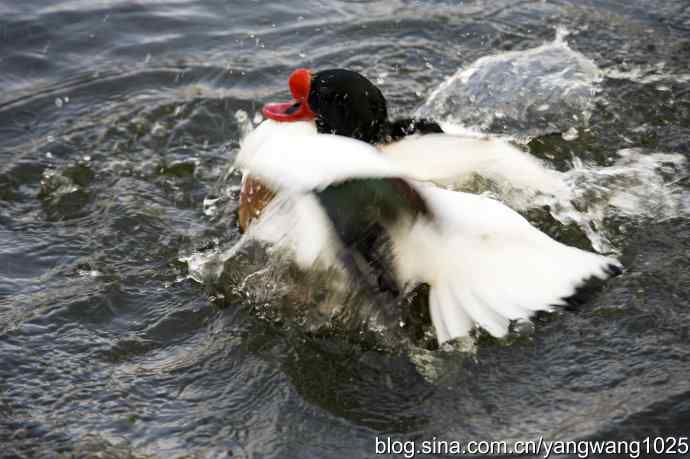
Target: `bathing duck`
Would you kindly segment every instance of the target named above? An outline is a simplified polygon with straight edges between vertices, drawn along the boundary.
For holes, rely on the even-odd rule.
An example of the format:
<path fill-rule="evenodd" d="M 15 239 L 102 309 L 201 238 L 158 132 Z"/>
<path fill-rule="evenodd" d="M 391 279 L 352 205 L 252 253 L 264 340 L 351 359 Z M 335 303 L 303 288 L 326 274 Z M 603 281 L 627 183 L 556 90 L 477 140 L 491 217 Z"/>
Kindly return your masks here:
<path fill-rule="evenodd" d="M 515 187 L 521 190 L 568 198 L 570 191 L 565 185 L 560 173 L 545 167 L 535 158 L 502 139 L 477 134 L 467 135 L 449 135 L 438 123 L 428 119 L 403 118 L 389 121 L 386 101 L 380 89 L 358 72 L 342 69 L 332 69 L 313 73 L 305 69 L 298 69 L 291 74 L 287 83 L 294 100 L 289 102 L 265 104 L 262 111 L 266 119 L 286 123 L 305 122 L 314 133 L 339 135 L 359 140 L 375 146 L 381 153 L 390 158 L 410 177 L 444 186 L 458 187 L 477 176 Z M 271 189 L 251 175 L 245 175 L 241 184 L 239 215 L 240 230 L 245 231 L 251 222 L 258 216 L 275 195 Z M 288 156 L 281 161 L 291 160 Z"/>
<path fill-rule="evenodd" d="M 338 265 L 365 285 L 371 271 L 378 273 L 378 288 L 404 293 L 420 284 L 429 284 L 430 317 L 439 343 L 466 336 L 478 325 L 496 338 L 506 335 L 511 321 L 528 319 L 534 312 L 564 305 L 583 283 L 590 278 L 605 279 L 622 271 L 618 260 L 567 246 L 550 238 L 509 207 L 488 197 L 444 189 L 435 183 L 473 173 L 495 176 L 516 174 L 516 180 L 527 183 L 531 171 L 547 191 L 557 188 L 558 181 L 544 172 L 544 168 L 508 144 L 487 139 L 449 136 L 434 121 L 421 119 L 388 120 L 385 101 L 380 91 L 363 76 L 347 70 L 327 70 L 313 74 L 300 68 L 288 80 L 294 102 L 267 104 L 262 112 L 268 118 L 243 140 L 235 163 L 244 173 L 240 202 L 240 223 L 248 236 L 289 251 L 303 270 Z M 503 154 L 515 157 L 507 162 L 514 168 L 497 167 Z"/>

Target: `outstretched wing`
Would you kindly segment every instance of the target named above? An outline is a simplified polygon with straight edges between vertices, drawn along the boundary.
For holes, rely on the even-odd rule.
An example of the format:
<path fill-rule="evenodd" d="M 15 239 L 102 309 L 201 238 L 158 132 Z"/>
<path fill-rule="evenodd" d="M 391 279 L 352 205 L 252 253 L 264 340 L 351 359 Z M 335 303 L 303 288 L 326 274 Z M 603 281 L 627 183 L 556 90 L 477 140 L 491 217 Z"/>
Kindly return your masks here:
<path fill-rule="evenodd" d="M 370 178 L 401 177 L 405 175 L 403 170 L 372 146 L 364 142 L 345 137 L 325 134 L 316 134 L 302 126 L 308 123 L 278 123 L 271 121 L 266 121 L 245 140 L 236 160 L 236 166 L 249 171 L 264 182 L 277 189 L 293 192 L 309 192 L 315 190 L 322 190 L 331 185 L 351 179 Z M 270 129 L 259 129 L 268 122 Z M 283 129 L 275 124 L 285 124 L 287 128 Z"/>
<path fill-rule="evenodd" d="M 591 277 L 604 279 L 621 272 L 618 260 L 567 246 L 554 240 L 533 226 L 520 215 L 498 201 L 477 195 L 450 191 L 431 186 L 418 188 L 434 215 L 432 222 L 420 220 L 409 230 L 393 236 L 396 265 L 399 278 L 407 282 L 424 282 L 431 285 L 430 298 L 431 316 L 440 342 L 467 335 L 476 324 L 498 338 L 506 334 L 511 320 L 528 319 L 535 311 L 550 310 L 555 306 L 562 305 Z"/>
<path fill-rule="evenodd" d="M 474 137 L 432 133 L 427 135 L 406 137 L 397 142 L 382 146 L 381 150 L 399 167 L 406 176 L 423 181 L 430 181 L 442 185 L 460 186 L 474 176 L 480 176 L 501 184 L 508 184 L 513 187 L 567 198 L 569 191 L 560 173 L 545 166 L 537 159 L 520 150 L 505 140 L 491 137 Z"/>
<path fill-rule="evenodd" d="M 424 162 L 416 159 L 408 163 L 381 155 L 376 149 L 360 141 L 337 136 L 293 131 L 303 129 L 298 126 L 278 132 L 269 139 L 252 139 L 245 145 L 236 162 L 278 190 L 293 206 L 274 205 L 282 227 L 269 225 L 272 213 L 266 212 L 257 228 L 266 228 L 273 241 L 289 241 L 302 265 L 306 267 L 324 252 L 331 252 L 334 240 L 339 249 L 331 260 L 339 260 L 358 277 L 363 275 L 356 258 L 361 257 L 371 266 L 381 259 L 372 247 L 383 249 L 394 268 L 396 284 L 429 283 L 431 315 L 439 342 L 467 335 L 474 326 L 481 326 L 494 336 L 504 336 L 511 320 L 528 318 L 536 311 L 562 304 L 590 277 L 604 279 L 620 271 L 620 264 L 614 259 L 566 246 L 548 237 L 511 209 L 497 201 L 482 196 L 450 191 L 409 181 L 409 176 L 419 177 L 436 172 L 466 170 L 469 159 L 459 159 L 455 165 L 449 151 L 442 151 L 443 161 L 422 167 Z M 520 179 L 528 182 L 530 166 L 525 166 Z M 438 137 L 433 143 L 440 145 L 446 141 Z M 378 271 L 387 272 L 384 264 Z"/>

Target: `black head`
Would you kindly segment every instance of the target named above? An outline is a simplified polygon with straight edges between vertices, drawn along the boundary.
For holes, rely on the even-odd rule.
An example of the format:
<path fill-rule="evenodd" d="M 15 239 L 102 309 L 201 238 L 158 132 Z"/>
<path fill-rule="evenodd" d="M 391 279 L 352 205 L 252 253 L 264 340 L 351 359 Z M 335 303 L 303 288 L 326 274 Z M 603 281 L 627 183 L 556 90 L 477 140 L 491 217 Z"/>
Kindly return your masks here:
<path fill-rule="evenodd" d="M 353 71 L 341 69 L 333 69 L 319 72 L 313 75 L 308 100 L 310 107 L 315 114 L 315 120 L 319 133 L 331 133 L 361 140 L 372 144 L 384 142 L 388 118 L 385 98 L 377 87 L 362 75 Z"/>
<path fill-rule="evenodd" d="M 298 69 L 290 76 L 289 83 L 290 89 L 295 100 L 288 103 L 279 103 L 267 104 L 262 111 L 267 117 L 279 121 L 293 121 L 314 119 L 318 132 L 335 134 L 353 138 L 372 144 L 386 143 L 414 133 L 444 132 L 435 122 L 429 120 L 407 119 L 389 122 L 387 112 L 386 101 L 379 88 L 362 75 L 353 71 L 342 69 L 331 69 L 318 72 L 313 74 L 305 69 Z"/>

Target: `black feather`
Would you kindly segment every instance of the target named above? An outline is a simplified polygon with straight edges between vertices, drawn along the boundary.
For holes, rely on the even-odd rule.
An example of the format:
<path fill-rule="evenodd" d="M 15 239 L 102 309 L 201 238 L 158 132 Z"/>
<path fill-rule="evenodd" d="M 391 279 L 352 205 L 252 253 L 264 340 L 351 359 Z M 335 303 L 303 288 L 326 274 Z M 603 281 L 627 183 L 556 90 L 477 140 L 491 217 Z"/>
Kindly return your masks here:
<path fill-rule="evenodd" d="M 598 277 L 592 276 L 583 280 L 572 295 L 571 295 L 562 299 L 566 302 L 565 310 L 575 310 L 580 307 L 588 301 L 602 289 L 605 283 L 606 279 L 602 279 Z M 622 269 L 618 266 L 610 263 L 605 269 L 608 278 L 617 276 L 622 273 Z"/>
<path fill-rule="evenodd" d="M 389 124 L 388 131 L 388 136 L 390 137 L 390 141 L 396 141 L 413 134 L 421 134 L 442 133 L 444 132 L 438 123 L 428 119 L 421 119 L 405 118 L 403 119 L 399 119 Z"/>
<path fill-rule="evenodd" d="M 395 178 L 380 178 L 376 179 L 354 179 L 334 185 L 315 193 L 331 222 L 344 248 L 340 258 L 356 279 L 376 279 L 376 288 L 397 294 L 400 289 L 392 278 L 392 270 L 389 252 L 389 238 L 388 229 L 394 225 L 413 221 L 420 216 L 429 216 L 429 209 L 425 201 L 414 188 L 403 179 Z M 364 260 L 367 269 L 363 269 L 359 260 Z"/>
<path fill-rule="evenodd" d="M 312 76 L 311 86 L 308 101 L 310 108 L 317 115 L 315 120 L 318 132 L 323 133 L 331 133 L 361 140 L 371 144 L 382 143 L 386 132 L 387 116 L 386 100 L 380 90 L 372 83 L 359 73 L 343 69 L 331 69 L 318 72 Z"/>

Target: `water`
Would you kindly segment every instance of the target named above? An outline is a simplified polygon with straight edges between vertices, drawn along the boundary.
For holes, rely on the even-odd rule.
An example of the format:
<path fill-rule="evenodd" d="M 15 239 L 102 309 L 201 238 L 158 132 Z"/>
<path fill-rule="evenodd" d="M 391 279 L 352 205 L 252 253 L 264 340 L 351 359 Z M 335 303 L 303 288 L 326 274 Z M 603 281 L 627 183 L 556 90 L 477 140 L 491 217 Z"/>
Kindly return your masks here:
<path fill-rule="evenodd" d="M 374 436 L 385 432 L 402 439 L 490 440 L 547 439 L 642 439 L 646 436 L 688 434 L 690 406 L 690 206 L 687 161 L 690 148 L 690 8 L 684 0 L 491 1 L 296 2 L 289 5 L 216 1 L 78 2 L 0 2 L 0 436 L 1 457 L 314 457 L 374 457 Z M 404 329 L 324 330 L 297 313 L 290 318 L 280 290 L 295 273 L 260 277 L 267 260 L 253 250 L 238 252 L 221 281 L 198 283 L 185 260 L 207 260 L 210 253 L 226 253 L 238 240 L 235 214 L 240 176 L 228 168 L 242 134 L 250 128 L 261 103 L 287 96 L 286 77 L 297 66 L 354 68 L 380 84 L 395 116 L 425 110 L 448 125 L 509 135 L 567 177 L 573 200 L 517 206 L 544 230 L 571 244 L 620 252 L 627 271 L 577 310 L 538 318 L 533 332 L 508 343 L 481 341 L 475 356 L 452 350 L 434 350 L 425 339 L 409 340 Z M 487 94 L 488 81 L 523 82 L 512 103 L 502 88 Z M 528 57 L 545 45 L 552 61 L 536 68 Z M 457 84 L 470 68 L 484 78 L 471 87 Z M 584 66 L 557 75 L 558 63 Z M 499 195 L 502 190 L 480 184 L 476 190 Z M 542 93 L 539 77 L 554 84 Z"/>

